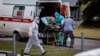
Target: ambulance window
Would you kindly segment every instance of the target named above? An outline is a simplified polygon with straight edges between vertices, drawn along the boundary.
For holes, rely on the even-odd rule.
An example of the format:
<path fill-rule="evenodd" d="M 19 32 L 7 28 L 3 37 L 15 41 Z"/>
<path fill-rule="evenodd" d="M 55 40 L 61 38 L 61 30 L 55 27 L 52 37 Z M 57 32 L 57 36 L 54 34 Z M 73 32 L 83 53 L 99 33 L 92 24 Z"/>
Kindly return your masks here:
<path fill-rule="evenodd" d="M 15 6 L 13 12 L 13 17 L 18 18 L 22 18 L 24 14 L 25 7 L 23 6 Z"/>

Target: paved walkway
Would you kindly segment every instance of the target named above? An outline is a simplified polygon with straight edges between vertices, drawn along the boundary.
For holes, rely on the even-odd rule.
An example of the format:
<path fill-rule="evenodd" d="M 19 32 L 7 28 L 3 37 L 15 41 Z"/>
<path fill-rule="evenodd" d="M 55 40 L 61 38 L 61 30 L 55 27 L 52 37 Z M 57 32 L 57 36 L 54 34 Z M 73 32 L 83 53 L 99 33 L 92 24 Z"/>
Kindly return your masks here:
<path fill-rule="evenodd" d="M 4 54 L 0 53 L 0 56 L 6 56 L 6 54 Z"/>
<path fill-rule="evenodd" d="M 6 56 L 6 54 L 4 54 L 0 53 L 0 56 Z M 17 56 L 22 56 L 19 54 L 17 54 Z M 24 56 L 25 56 L 25 55 L 24 54 Z M 28 55 L 27 54 L 27 56 L 28 56 Z"/>
<path fill-rule="evenodd" d="M 96 48 L 100 48 L 100 40 L 87 39 L 84 39 L 84 48 L 85 52 L 87 50 L 95 49 Z M 81 50 L 81 39 L 79 38 L 75 38 L 75 42 L 74 49 L 78 49 Z"/>

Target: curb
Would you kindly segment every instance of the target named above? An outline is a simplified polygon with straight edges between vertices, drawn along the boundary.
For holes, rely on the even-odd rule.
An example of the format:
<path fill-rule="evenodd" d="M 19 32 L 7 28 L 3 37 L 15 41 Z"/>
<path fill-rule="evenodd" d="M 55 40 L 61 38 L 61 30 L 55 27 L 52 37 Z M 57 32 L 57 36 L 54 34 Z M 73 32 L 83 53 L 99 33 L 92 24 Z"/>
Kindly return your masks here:
<path fill-rule="evenodd" d="M 100 41 L 100 39 L 94 38 L 84 37 L 84 39 L 95 40 L 96 40 Z M 77 36 L 74 37 L 76 38 L 80 38 L 81 40 L 81 37 Z"/>
<path fill-rule="evenodd" d="M 6 51 L 0 50 L 0 54 L 5 54 L 2 56 L 6 55 L 4 56 L 13 56 L 13 52 L 11 51 Z M 17 56 L 17 52 L 16 55 Z"/>

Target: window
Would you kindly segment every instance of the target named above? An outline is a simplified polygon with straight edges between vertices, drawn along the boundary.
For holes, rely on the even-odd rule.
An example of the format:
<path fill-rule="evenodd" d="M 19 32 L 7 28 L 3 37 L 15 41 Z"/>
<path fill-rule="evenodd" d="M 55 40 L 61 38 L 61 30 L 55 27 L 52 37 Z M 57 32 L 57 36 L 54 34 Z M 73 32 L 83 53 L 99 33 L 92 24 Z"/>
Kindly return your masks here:
<path fill-rule="evenodd" d="M 18 18 L 22 18 L 24 14 L 25 7 L 23 6 L 15 6 L 13 12 L 13 17 Z"/>

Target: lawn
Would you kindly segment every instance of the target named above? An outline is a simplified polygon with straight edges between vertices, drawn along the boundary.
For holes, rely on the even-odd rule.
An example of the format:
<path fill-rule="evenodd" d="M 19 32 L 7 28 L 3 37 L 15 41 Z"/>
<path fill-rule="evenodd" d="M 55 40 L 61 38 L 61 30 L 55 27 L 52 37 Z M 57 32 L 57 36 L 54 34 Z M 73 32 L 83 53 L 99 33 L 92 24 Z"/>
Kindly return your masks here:
<path fill-rule="evenodd" d="M 48 53 L 44 56 L 75 56 L 73 55 L 77 53 L 81 51 L 70 48 L 64 47 L 60 47 L 48 45 L 43 45 L 44 49 L 48 51 Z M 12 42 L 12 41 L 0 41 L 0 50 L 10 51 L 14 50 L 13 49 L 12 45 L 13 47 Z M 25 47 L 26 43 L 18 42 L 17 41 L 16 46 L 17 53 L 21 53 L 21 49 L 22 51 Z M 33 46 L 30 51 L 31 56 L 41 56 L 37 49 Z"/>
<path fill-rule="evenodd" d="M 77 36 L 81 36 L 81 32 L 83 32 L 85 37 L 87 38 L 91 38 L 100 39 L 100 29 L 96 28 L 88 28 L 76 27 L 74 30 L 74 35 Z"/>

